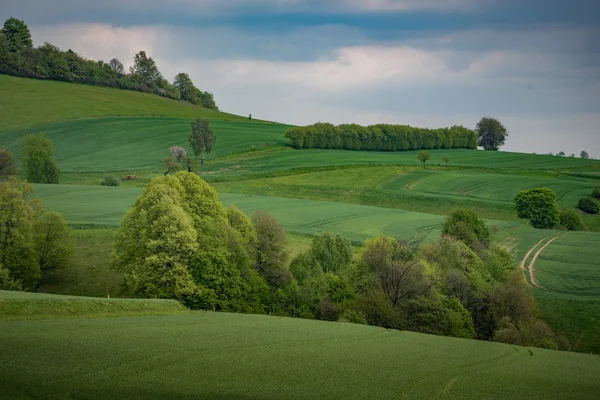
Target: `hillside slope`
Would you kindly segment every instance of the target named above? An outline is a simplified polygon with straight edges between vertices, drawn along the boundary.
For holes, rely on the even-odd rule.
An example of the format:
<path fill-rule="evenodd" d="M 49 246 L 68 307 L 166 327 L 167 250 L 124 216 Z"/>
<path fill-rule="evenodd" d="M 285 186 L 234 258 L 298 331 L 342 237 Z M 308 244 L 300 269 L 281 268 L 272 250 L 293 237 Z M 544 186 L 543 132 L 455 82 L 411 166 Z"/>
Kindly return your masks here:
<path fill-rule="evenodd" d="M 435 399 L 592 399 L 600 390 L 600 360 L 597 356 L 519 347 L 495 343 L 434 336 L 358 325 L 252 315 L 200 312 L 193 312 L 186 315 L 122 318 L 0 322 L 0 342 L 4 343 L 3 358 L 11 361 L 0 363 L 0 384 L 4 396 L 12 398 L 130 398 L 293 399 L 367 399 Z"/>
<path fill-rule="evenodd" d="M 201 117 L 209 120 L 232 121 L 247 121 L 247 118 L 203 108 L 189 103 L 162 98 L 153 94 L 77 84 L 51 81 L 44 81 L 0 75 L 0 116 L 0 131 L 18 127 L 30 126 L 38 124 L 75 119 L 109 116 L 160 116 L 177 117 L 190 119 Z"/>

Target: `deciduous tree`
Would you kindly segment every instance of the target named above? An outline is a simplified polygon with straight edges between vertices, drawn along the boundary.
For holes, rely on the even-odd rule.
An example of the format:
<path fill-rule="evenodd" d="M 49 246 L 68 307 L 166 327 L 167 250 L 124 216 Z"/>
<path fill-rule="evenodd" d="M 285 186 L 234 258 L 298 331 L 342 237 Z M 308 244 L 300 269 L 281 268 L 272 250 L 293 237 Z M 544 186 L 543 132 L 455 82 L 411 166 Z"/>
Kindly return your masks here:
<path fill-rule="evenodd" d="M 205 153 L 210 153 L 216 141 L 216 138 L 211 129 L 209 121 L 198 118 L 196 121 L 192 122 L 192 131 L 188 138 L 191 148 L 196 156 L 201 155 L 201 164 L 203 164 L 205 159 Z"/>
<path fill-rule="evenodd" d="M 551 229 L 557 226 L 560 222 L 560 210 L 556 200 L 556 195 L 553 190 L 546 188 L 536 188 L 519 192 L 514 199 L 517 213 L 520 218 L 529 220 L 532 226 L 539 229 Z"/>
<path fill-rule="evenodd" d="M 418 154 L 417 159 L 421 162 L 422 162 L 424 167 L 425 169 L 426 162 L 430 159 L 430 155 L 429 151 L 425 150 L 421 150 Z"/>
<path fill-rule="evenodd" d="M 30 48 L 33 46 L 31 35 L 28 27 L 24 21 L 11 17 L 6 20 L 1 31 L 8 43 L 8 47 L 11 52 L 15 52 Z"/>
<path fill-rule="evenodd" d="M 484 117 L 477 123 L 476 130 L 479 136 L 478 145 L 482 147 L 486 150 L 497 150 L 505 144 L 505 141 L 508 136 L 508 132 L 504 125 L 497 119 L 489 117 Z"/>
<path fill-rule="evenodd" d="M 9 152 L 5 150 L 0 148 L 0 182 L 7 179 L 8 177 L 17 175 L 17 164 L 16 160 L 13 155 Z"/>
<path fill-rule="evenodd" d="M 28 182 L 33 183 L 58 183 L 60 172 L 53 158 L 54 152 L 54 146 L 50 139 L 43 133 L 35 135 L 29 135 L 25 138 L 25 142 L 23 148 L 23 161 L 25 172 L 25 176 Z"/>

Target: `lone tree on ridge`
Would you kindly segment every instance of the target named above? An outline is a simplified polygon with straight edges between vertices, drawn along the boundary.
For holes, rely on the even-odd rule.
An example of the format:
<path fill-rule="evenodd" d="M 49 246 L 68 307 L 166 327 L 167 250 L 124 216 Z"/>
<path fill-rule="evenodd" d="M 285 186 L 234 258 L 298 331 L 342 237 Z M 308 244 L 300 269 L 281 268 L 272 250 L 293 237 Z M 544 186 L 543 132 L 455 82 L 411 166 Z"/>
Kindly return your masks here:
<path fill-rule="evenodd" d="M 491 150 L 496 151 L 505 144 L 505 141 L 508 136 L 507 130 L 499 120 L 489 117 L 484 117 L 477 123 L 476 130 L 479 135 L 478 145 L 482 147 L 486 150 Z"/>

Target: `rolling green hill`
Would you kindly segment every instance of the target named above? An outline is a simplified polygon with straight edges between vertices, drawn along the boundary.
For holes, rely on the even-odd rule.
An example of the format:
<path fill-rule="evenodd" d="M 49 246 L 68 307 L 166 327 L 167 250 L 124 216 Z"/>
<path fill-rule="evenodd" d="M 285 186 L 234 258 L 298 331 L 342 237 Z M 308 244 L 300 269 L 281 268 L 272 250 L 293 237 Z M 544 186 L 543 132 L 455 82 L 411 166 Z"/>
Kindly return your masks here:
<path fill-rule="evenodd" d="M 287 146 L 283 135 L 288 126 L 248 119 L 146 94 L 91 86 L 16 78 L 0 75 L 0 145 L 19 157 L 24 135 L 44 130 L 55 143 L 55 156 L 62 171 L 61 182 L 69 185 L 36 185 L 36 193 L 48 208 L 60 211 L 72 226 L 110 227 L 99 232 L 79 231 L 74 235 L 86 252 L 80 256 L 94 261 L 79 270 L 81 276 L 46 284 L 44 288 L 69 287 L 69 293 L 87 293 L 85 284 L 91 280 L 101 281 L 108 268 L 111 234 L 146 182 L 164 172 L 163 162 L 170 146 L 177 144 L 186 147 L 190 120 L 197 117 L 209 118 L 217 137 L 216 147 L 200 171 L 201 176 L 217 188 L 224 204 L 234 203 L 247 213 L 264 208 L 275 214 L 289 232 L 310 236 L 330 229 L 358 242 L 382 232 L 405 238 L 433 239 L 444 216 L 454 208 L 471 207 L 499 228 L 498 237 L 504 238 L 520 261 L 531 247 L 545 236 L 558 235 L 565 232 L 535 230 L 518 221 L 512 207 L 512 199 L 519 190 L 543 186 L 556 190 L 561 207 L 572 207 L 600 181 L 600 161 L 505 152 L 488 152 L 462 149 L 432 150 L 427 169 L 421 167 L 414 151 L 400 152 L 379 152 L 328 150 L 295 150 Z M 584 351 L 600 352 L 600 313 L 597 275 L 600 270 L 600 233 L 583 232 L 561 236 L 540 254 L 534 266 L 541 288 L 534 288 L 542 316 L 559 332 L 565 334 Z M 98 182 L 108 173 L 121 177 L 130 171 L 138 176 L 138 181 L 126 181 L 118 188 L 101 187 Z M 600 216 L 584 216 L 590 230 L 600 230 Z M 450 157 L 449 167 L 444 165 L 442 156 Z"/>
<path fill-rule="evenodd" d="M 467 399 L 592 399 L 600 390 L 600 360 L 597 356 L 519 347 L 495 343 L 432 336 L 359 325 L 262 316 L 204 312 L 191 312 L 186 315 L 96 319 L 60 319 L 48 321 L 0 321 L 0 340 L 3 344 L 3 361 L 0 365 L 0 384 L 4 396 L 12 398 L 160 398 L 263 399 L 296 398 L 302 399 L 377 398 L 429 399 L 438 398 Z"/>

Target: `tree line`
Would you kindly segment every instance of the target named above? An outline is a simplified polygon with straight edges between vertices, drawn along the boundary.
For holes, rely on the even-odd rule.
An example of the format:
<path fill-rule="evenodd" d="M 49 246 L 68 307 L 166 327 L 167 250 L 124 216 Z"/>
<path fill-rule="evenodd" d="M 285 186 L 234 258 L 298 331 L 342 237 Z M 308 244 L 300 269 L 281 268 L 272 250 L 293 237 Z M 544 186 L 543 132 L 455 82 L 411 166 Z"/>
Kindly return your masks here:
<path fill-rule="evenodd" d="M 153 179 L 124 218 L 114 244 L 113 269 L 124 273 L 124 294 L 137 297 L 177 299 L 192 309 L 271 314 L 283 316 L 349 322 L 434 334 L 552 348 L 570 349 L 568 341 L 552 332 L 548 325 L 538 319 L 534 299 L 510 251 L 492 241 L 490 228 L 471 210 L 456 210 L 445 220 L 442 237 L 432 243 L 422 244 L 381 235 L 366 241 L 355 257 L 350 242 L 343 237 L 329 232 L 314 237 L 310 248 L 289 261 L 285 231 L 273 216 L 263 211 L 256 212 L 250 218 L 233 206 L 226 208 L 219 202 L 215 190 L 195 174 L 183 171 Z"/>
<path fill-rule="evenodd" d="M 335 126 L 329 123 L 317 123 L 312 125 L 300 127 L 292 127 L 286 131 L 285 136 L 294 148 L 311 148 L 359 150 L 391 151 L 448 148 L 466 148 L 473 149 L 477 148 L 478 136 L 476 132 L 461 126 L 453 126 L 449 128 L 432 129 L 411 127 L 406 125 L 400 125 L 380 124 L 368 126 L 363 126 L 355 124 L 343 124 Z"/>
<path fill-rule="evenodd" d="M 34 48 L 30 31 L 25 22 L 14 18 L 8 18 L 0 31 L 0 73 L 23 77 L 81 83 L 151 93 L 177 100 L 182 100 L 211 109 L 218 110 L 213 94 L 199 89 L 195 86 L 187 73 L 178 73 L 172 83 L 163 77 L 154 60 L 143 51 L 138 52 L 134 57 L 133 64 L 127 72 L 120 60 L 114 58 L 108 62 L 89 60 L 72 50 L 63 51 L 48 42 Z"/>

